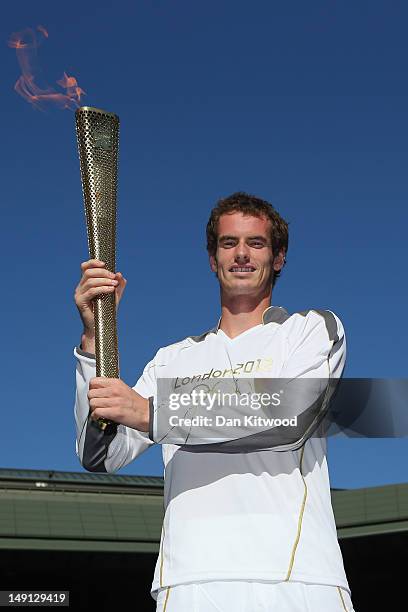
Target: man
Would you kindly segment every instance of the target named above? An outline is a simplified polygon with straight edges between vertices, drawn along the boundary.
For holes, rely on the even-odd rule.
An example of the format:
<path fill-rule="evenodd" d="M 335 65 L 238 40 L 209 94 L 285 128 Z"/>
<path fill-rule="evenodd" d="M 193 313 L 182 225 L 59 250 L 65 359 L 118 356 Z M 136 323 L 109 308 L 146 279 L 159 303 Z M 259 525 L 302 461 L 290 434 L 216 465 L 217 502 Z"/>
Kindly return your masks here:
<path fill-rule="evenodd" d="M 216 274 L 220 285 L 221 315 L 217 326 L 200 336 L 192 336 L 157 351 L 133 389 L 118 379 L 96 378 L 92 300 L 99 293 L 115 291 L 118 305 L 127 281 L 118 272 L 115 285 L 110 285 L 114 275 L 105 270 L 101 262 L 91 260 L 82 264 L 83 275 L 74 295 L 84 326 L 81 347 L 75 347 L 77 388 L 75 410 L 78 458 L 87 470 L 112 473 L 131 462 L 154 442 L 162 444 L 165 473 L 164 503 L 165 510 L 160 549 L 151 590 L 159 611 L 211 612 L 300 611 L 327 612 L 353 610 L 337 536 L 331 501 L 325 438 L 316 436 L 330 396 L 328 381 L 340 379 L 345 363 L 345 334 L 339 318 L 330 311 L 312 310 L 289 315 L 285 309 L 271 305 L 272 289 L 284 265 L 288 244 L 288 225 L 268 202 L 240 191 L 219 201 L 212 211 L 207 227 L 207 246 L 212 271 Z M 169 427 L 171 406 L 162 387 L 175 391 L 200 387 L 230 382 L 241 398 L 243 385 L 253 390 L 267 379 L 281 381 L 290 398 L 285 407 L 296 411 L 297 427 L 277 426 L 220 428 L 205 424 L 194 430 L 189 422 Z M 108 436 L 96 424 L 101 416 L 119 424 Z M 251 406 L 239 405 L 231 411 L 243 418 L 250 416 Z M 191 403 L 182 414 L 194 415 Z"/>

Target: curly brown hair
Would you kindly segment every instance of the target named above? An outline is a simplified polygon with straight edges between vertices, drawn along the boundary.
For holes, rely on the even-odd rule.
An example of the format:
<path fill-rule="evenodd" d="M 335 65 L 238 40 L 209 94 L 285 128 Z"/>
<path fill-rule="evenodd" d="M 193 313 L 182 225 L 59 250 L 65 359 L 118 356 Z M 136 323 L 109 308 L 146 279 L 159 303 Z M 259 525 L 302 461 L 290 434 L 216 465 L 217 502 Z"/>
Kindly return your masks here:
<path fill-rule="evenodd" d="M 286 255 L 288 248 L 288 222 L 283 219 L 270 203 L 253 195 L 248 194 L 244 192 L 235 192 L 229 196 L 218 200 L 216 205 L 212 210 L 206 229 L 207 245 L 207 250 L 210 255 L 215 256 L 218 242 L 218 225 L 220 217 L 225 214 L 230 214 L 234 212 L 241 212 L 246 215 L 250 215 L 258 217 L 265 217 L 271 221 L 271 238 L 272 252 L 274 256 L 283 250 L 286 262 Z M 280 275 L 280 271 L 274 271 L 272 287 L 275 284 L 276 280 Z"/>

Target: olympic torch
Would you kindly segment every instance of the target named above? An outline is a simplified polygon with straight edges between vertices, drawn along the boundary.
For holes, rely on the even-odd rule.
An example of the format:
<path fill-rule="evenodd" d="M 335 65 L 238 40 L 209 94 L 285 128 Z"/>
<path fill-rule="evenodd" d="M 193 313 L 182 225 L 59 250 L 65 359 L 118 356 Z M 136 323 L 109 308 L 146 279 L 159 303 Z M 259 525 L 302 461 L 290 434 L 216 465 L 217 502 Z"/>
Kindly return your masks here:
<path fill-rule="evenodd" d="M 91 259 L 103 260 L 107 269 L 115 274 L 116 258 L 116 212 L 119 129 L 119 116 L 103 110 L 87 106 L 76 109 L 75 115 L 82 186 L 86 220 L 89 255 Z M 95 328 L 96 376 L 101 377 L 120 378 L 117 330 L 115 293 L 98 295 L 93 301 Z M 97 422 L 102 431 L 114 425 L 111 421 L 101 418 Z"/>

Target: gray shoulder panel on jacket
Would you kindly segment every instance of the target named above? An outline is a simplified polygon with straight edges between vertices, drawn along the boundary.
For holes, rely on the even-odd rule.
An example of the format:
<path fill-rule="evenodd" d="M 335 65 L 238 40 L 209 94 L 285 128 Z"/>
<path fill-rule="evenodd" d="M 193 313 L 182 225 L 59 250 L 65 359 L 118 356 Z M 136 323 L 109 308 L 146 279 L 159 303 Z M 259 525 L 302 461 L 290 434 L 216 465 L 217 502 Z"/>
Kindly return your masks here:
<path fill-rule="evenodd" d="M 262 318 L 264 326 L 269 323 L 274 323 L 281 324 L 285 322 L 290 316 L 286 309 L 282 307 L 272 306 L 265 310 Z"/>
<path fill-rule="evenodd" d="M 332 312 L 327 310 L 313 309 L 309 309 L 311 310 L 302 311 L 294 314 L 299 314 L 305 316 L 312 311 L 317 313 L 324 318 L 327 331 L 328 331 L 329 339 L 337 343 L 339 339 L 337 332 L 337 322 Z"/>
<path fill-rule="evenodd" d="M 195 342 L 199 342 L 204 341 L 208 334 L 212 333 L 216 333 L 217 329 L 217 327 L 216 326 L 208 330 L 200 335 L 196 336 L 189 336 L 189 338 Z"/>

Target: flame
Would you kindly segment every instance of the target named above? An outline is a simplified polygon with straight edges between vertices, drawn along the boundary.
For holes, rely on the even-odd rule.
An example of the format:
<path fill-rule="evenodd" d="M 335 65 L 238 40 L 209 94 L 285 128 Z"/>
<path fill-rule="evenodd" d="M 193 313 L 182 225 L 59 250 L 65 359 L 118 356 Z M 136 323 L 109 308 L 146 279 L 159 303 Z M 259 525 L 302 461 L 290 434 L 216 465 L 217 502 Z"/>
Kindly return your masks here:
<path fill-rule="evenodd" d="M 9 46 L 16 49 L 17 57 L 22 73 L 15 84 L 14 89 L 35 108 L 39 110 L 43 110 L 44 104 L 51 103 L 62 109 L 75 109 L 80 105 L 81 95 L 86 94 L 78 84 L 76 78 L 65 73 L 61 79 L 56 83 L 66 90 L 64 94 L 57 91 L 52 87 L 41 88 L 36 81 L 36 76 L 39 72 L 36 66 L 37 56 L 37 50 L 43 40 L 49 37 L 48 33 L 44 26 L 40 25 L 36 28 L 40 34 L 30 28 L 12 34 L 8 43 Z"/>
<path fill-rule="evenodd" d="M 42 25 L 38 25 L 37 28 L 44 36 L 44 37 L 48 38 L 49 36 L 49 35 L 46 29 Z"/>
<path fill-rule="evenodd" d="M 68 76 L 65 72 L 63 78 L 56 82 L 58 85 L 67 90 L 67 97 L 73 100 L 77 100 L 77 106 L 79 106 L 81 95 L 85 94 L 85 93 L 80 86 L 79 88 L 76 78 L 72 76 Z"/>

